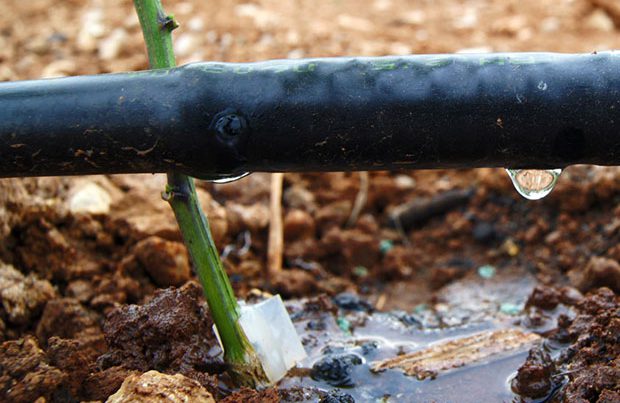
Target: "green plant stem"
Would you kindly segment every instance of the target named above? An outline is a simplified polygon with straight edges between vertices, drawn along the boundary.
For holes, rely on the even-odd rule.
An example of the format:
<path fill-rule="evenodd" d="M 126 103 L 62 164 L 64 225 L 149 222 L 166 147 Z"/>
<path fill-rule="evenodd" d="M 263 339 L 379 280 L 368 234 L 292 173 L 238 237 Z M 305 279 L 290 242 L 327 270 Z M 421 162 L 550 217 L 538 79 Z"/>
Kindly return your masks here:
<path fill-rule="evenodd" d="M 230 366 L 232 376 L 240 385 L 257 386 L 267 382 L 266 377 L 256 354 L 239 323 L 239 307 L 231 286 L 220 259 L 206 218 L 200 206 L 192 178 L 178 173 L 169 173 L 167 186 L 163 196 L 170 204 L 174 212 L 184 240 L 201 283 L 212 316 L 224 348 L 224 359 Z M 139 17 L 148 51 L 150 67 L 154 69 L 175 67 L 176 63 L 172 45 L 171 31 L 178 26 L 173 17 L 165 14 L 160 0 L 134 0 L 134 4 Z"/>

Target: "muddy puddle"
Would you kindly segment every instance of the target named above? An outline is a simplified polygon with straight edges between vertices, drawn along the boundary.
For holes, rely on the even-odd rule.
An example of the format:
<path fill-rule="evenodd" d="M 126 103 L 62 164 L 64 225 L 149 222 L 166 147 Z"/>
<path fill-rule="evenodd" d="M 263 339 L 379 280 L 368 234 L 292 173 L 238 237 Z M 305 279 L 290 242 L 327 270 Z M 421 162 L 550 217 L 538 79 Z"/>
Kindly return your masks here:
<path fill-rule="evenodd" d="M 526 322 L 522 309 L 533 287 L 531 279 L 522 278 L 506 290 L 507 279 L 491 280 L 473 278 L 460 291 L 477 295 L 459 295 L 459 290 L 454 290 L 450 303 L 439 303 L 432 306 L 420 305 L 413 312 L 395 311 L 384 313 L 373 312 L 369 305 L 352 294 L 341 294 L 317 307 L 317 301 L 288 303 L 289 308 L 308 355 L 277 387 L 285 389 L 297 388 L 331 391 L 334 396 L 350 396 L 354 401 L 365 402 L 433 401 L 450 402 L 511 401 L 520 398 L 511 389 L 511 381 L 533 346 L 542 344 L 543 338 L 519 323 Z M 316 401 L 316 396 L 308 392 L 306 402 Z M 521 307 L 505 313 L 507 307 Z M 461 298 L 468 303 L 461 304 Z"/>
<path fill-rule="evenodd" d="M 309 387 L 329 391 L 337 387 L 341 393 L 348 394 L 356 401 L 383 401 L 387 402 L 410 401 L 472 402 L 489 401 L 509 401 L 517 396 L 510 389 L 510 381 L 527 356 L 528 348 L 532 346 L 528 343 L 504 351 L 496 344 L 497 351 L 479 360 L 474 357 L 462 357 L 463 362 L 455 363 L 451 361 L 446 365 L 458 365 L 458 368 L 447 368 L 435 373 L 431 370 L 425 379 L 419 379 L 415 376 L 406 374 L 403 368 L 394 368 L 376 372 L 372 369 L 376 364 L 400 355 L 436 347 L 449 340 L 457 342 L 469 336 L 492 333 L 490 323 L 456 329 L 428 332 L 403 328 L 399 335 L 401 340 L 393 339 L 393 331 L 384 332 L 373 323 L 370 328 L 362 327 L 350 336 L 344 336 L 336 342 L 326 339 L 318 343 L 308 359 L 301 363 L 299 368 L 292 372 L 292 376 L 279 383 L 282 388 Z M 383 322 L 392 318 L 372 318 L 372 322 Z M 308 402 L 315 401 L 313 397 L 309 397 Z"/>

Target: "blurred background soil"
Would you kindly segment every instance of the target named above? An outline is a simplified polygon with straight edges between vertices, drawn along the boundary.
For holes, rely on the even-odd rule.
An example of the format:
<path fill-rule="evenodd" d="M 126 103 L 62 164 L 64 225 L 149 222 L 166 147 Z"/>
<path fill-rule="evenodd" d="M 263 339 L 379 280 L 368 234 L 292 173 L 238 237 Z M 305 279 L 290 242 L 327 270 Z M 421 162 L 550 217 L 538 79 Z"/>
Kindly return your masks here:
<path fill-rule="evenodd" d="M 397 309 L 410 312 L 423 304 L 451 304 L 454 297 L 483 276 L 496 276 L 496 282 L 527 278 L 526 295 L 536 286 L 587 293 L 603 286 L 613 290 L 605 297 L 614 302 L 620 289 L 620 168 L 575 166 L 565 170 L 554 192 L 542 201 L 530 202 L 517 195 L 503 169 L 370 172 L 366 191 L 361 173 L 285 174 L 282 203 L 284 215 L 284 270 L 268 279 L 266 261 L 269 214 L 270 175 L 258 173 L 225 186 L 198 182 L 200 196 L 238 297 L 251 298 L 264 292 L 295 298 L 356 292 L 378 311 Z M 122 306 L 160 299 L 165 306 L 174 306 L 187 321 L 169 325 L 189 328 L 194 335 L 211 326 L 209 317 L 187 314 L 205 309 L 191 280 L 195 279 L 170 208 L 160 197 L 166 180 L 162 175 L 123 175 L 90 177 L 8 179 L 0 180 L 0 341 L 5 341 L 0 352 L 0 387 L 5 396 L 16 401 L 83 399 L 104 400 L 117 390 L 124 378 L 150 370 L 188 375 L 219 397 L 224 395 L 216 377 L 224 371 L 213 340 L 181 339 L 182 353 L 175 347 L 147 363 L 128 355 L 110 335 L 125 328 Z M 173 35 L 179 64 L 207 60 L 239 62 L 279 58 L 461 52 L 544 51 L 591 52 L 620 48 L 620 8 L 616 0 L 415 0 L 276 0 L 250 1 L 164 0 L 165 7 L 182 24 Z M 0 6 L 0 81 L 147 69 L 144 43 L 131 0 L 3 0 Z M 414 219 L 393 226 L 395 214 L 413 202 Z M 172 286 L 187 305 L 168 303 L 169 294 L 153 294 L 158 289 Z M 155 345 L 161 341 L 145 327 L 128 332 Z M 357 215 L 354 207 L 361 194 L 366 197 Z M 596 401 L 604 390 L 585 399 Z"/>

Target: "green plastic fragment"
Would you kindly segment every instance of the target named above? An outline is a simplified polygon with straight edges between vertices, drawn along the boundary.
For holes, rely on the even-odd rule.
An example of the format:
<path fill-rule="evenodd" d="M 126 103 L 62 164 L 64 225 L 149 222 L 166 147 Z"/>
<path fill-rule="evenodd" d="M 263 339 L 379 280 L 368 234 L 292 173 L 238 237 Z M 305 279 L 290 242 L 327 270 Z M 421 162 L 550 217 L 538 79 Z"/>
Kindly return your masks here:
<path fill-rule="evenodd" d="M 496 269 L 494 266 L 490 265 L 483 265 L 478 268 L 478 272 L 479 276 L 485 279 L 489 279 L 493 277 L 496 273 Z"/>
<path fill-rule="evenodd" d="M 500 305 L 500 312 L 504 314 L 513 316 L 518 314 L 522 311 L 522 307 L 521 305 L 507 302 L 505 302 Z"/>
<path fill-rule="evenodd" d="M 385 240 L 381 240 L 379 246 L 380 252 L 383 254 L 385 254 L 391 250 L 394 246 L 393 241 L 388 239 L 383 239 Z"/>
<path fill-rule="evenodd" d="M 363 266 L 357 266 L 353 269 L 353 273 L 358 277 L 365 277 L 367 276 L 369 272 L 367 268 Z"/>
<path fill-rule="evenodd" d="M 343 316 L 339 316 L 336 320 L 339 327 L 342 331 L 348 335 L 352 334 L 351 333 L 351 325 L 349 321 Z"/>

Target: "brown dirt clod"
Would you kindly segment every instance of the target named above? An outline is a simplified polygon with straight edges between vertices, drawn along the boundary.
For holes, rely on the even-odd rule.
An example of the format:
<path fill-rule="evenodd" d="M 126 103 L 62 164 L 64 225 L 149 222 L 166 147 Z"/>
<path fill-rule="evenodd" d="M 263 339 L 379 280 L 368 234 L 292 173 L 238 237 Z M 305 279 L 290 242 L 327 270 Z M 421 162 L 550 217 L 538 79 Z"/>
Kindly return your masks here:
<path fill-rule="evenodd" d="M 101 335 L 101 329 L 99 323 L 100 315 L 86 308 L 76 300 L 71 298 L 53 299 L 47 303 L 36 329 L 36 335 L 39 341 L 42 345 L 46 345 L 49 337 L 56 336 L 64 339 L 68 339 Z"/>
<path fill-rule="evenodd" d="M 302 297 L 316 292 L 319 288 L 316 280 L 309 272 L 299 269 L 288 269 L 280 272 L 271 280 L 273 289 L 285 298 L 298 297 Z"/>
<path fill-rule="evenodd" d="M 98 356 L 104 352 L 107 348 L 102 334 L 94 337 L 77 339 L 64 339 L 54 336 L 48 340 L 47 356 L 50 364 L 66 373 L 71 375 L 67 378 L 66 386 L 72 396 L 90 399 L 95 390 L 84 388 L 84 382 L 89 376 L 94 369 L 94 364 Z"/>
<path fill-rule="evenodd" d="M 576 287 L 583 292 L 599 287 L 605 286 L 609 287 L 617 293 L 620 293 L 620 264 L 615 260 L 602 257 L 591 257 L 584 270 L 575 269 L 568 273 L 571 283 Z"/>
<path fill-rule="evenodd" d="M 553 309 L 560 303 L 561 293 L 556 289 L 552 287 L 536 286 L 532 292 L 526 303 L 526 307 L 537 307 L 543 309 Z"/>
<path fill-rule="evenodd" d="M 134 247 L 133 252 L 146 271 L 157 285 L 161 287 L 176 286 L 180 286 L 190 279 L 191 271 L 188 254 L 185 247 L 181 242 L 169 241 L 156 236 L 151 236 L 137 243 Z"/>
<path fill-rule="evenodd" d="M 313 217 L 305 211 L 300 209 L 294 209 L 287 213 L 284 219 L 284 229 L 283 229 L 285 238 L 290 241 L 293 240 L 313 237 L 315 232 L 315 223 Z"/>
<path fill-rule="evenodd" d="M 189 282 L 180 288 L 172 288 L 156 291 L 152 299 L 144 305 L 133 305 L 123 306 L 111 312 L 105 320 L 104 331 L 106 340 L 110 348 L 109 352 L 100 357 L 98 362 L 103 369 L 120 365 L 128 369 L 147 371 L 153 369 L 170 373 L 181 373 L 199 381 L 211 392 L 217 393 L 216 381 L 208 375 L 221 373 L 224 369 L 220 355 L 221 351 L 212 330 L 213 324 L 202 295 L 201 287 L 196 282 Z"/>
<path fill-rule="evenodd" d="M 12 266 L 0 262 L 0 300 L 3 308 L 7 315 L 8 321 L 14 324 L 21 325 L 25 324 L 32 318 L 41 312 L 47 301 L 57 296 L 55 288 L 46 280 L 41 280 L 33 273 L 25 276 Z"/>
<path fill-rule="evenodd" d="M 3 352 L 0 356 L 0 401 L 23 402 L 32 402 L 41 397 L 48 400 L 57 393 L 61 393 L 61 389 L 67 380 L 67 374 L 49 364 L 46 359 L 45 353 L 39 346 L 35 338 L 30 335 L 22 339 L 4 342 L 0 347 Z"/>
<path fill-rule="evenodd" d="M 103 401 L 118 390 L 125 379 L 132 374 L 137 374 L 138 371 L 126 369 L 120 366 L 114 366 L 101 371 L 91 372 L 85 380 L 84 379 L 82 390 L 83 392 L 82 399 L 93 401 Z"/>
<path fill-rule="evenodd" d="M 599 402 L 612 401 L 620 390 L 620 344 L 618 340 L 620 333 L 620 298 L 607 288 L 602 288 L 584 298 L 575 305 L 577 315 L 572 320 L 565 315 L 558 316 L 558 330 L 555 337 L 558 341 L 570 344 L 561 349 L 557 359 L 551 360 L 548 354 L 539 349 L 531 350 L 527 360 L 520 368 L 512 384 L 513 390 L 521 395 L 534 398 L 546 396 L 554 384 L 565 378 L 569 381 L 553 396 L 555 401 L 578 402 Z"/>
<path fill-rule="evenodd" d="M 247 388 L 243 388 L 238 391 L 232 394 L 221 401 L 223 403 L 277 403 L 281 401 L 278 390 L 274 389 L 267 389 L 262 391 L 258 391 L 251 389 Z"/>
<path fill-rule="evenodd" d="M 552 377 L 555 367 L 550 355 L 539 347 L 530 350 L 527 360 L 519 369 L 517 375 L 511 382 L 511 386 L 514 391 L 520 395 L 532 398 L 538 398 L 546 396 L 550 391 L 553 385 Z"/>

